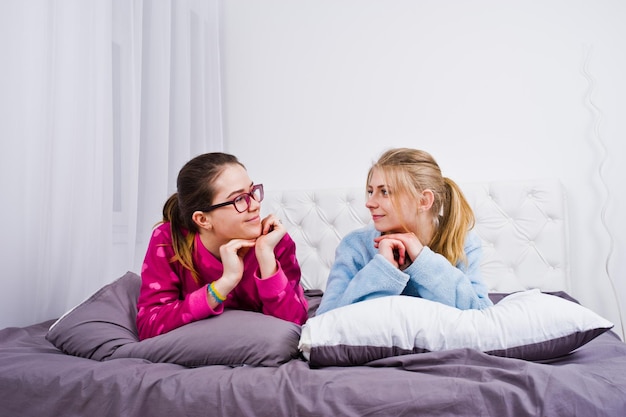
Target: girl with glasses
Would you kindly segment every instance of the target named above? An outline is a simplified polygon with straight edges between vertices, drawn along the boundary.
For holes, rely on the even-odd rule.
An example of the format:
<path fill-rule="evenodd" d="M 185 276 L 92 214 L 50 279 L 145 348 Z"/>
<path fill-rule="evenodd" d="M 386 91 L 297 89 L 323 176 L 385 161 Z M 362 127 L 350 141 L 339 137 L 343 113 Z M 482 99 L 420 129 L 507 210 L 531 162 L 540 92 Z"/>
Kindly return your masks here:
<path fill-rule="evenodd" d="M 194 158 L 184 165 L 177 178 L 177 190 L 164 205 L 162 222 L 154 229 L 144 261 L 141 274 L 142 282 L 138 303 L 137 325 L 140 340 L 162 334 L 191 322 L 219 315 L 226 309 L 242 309 L 260 312 L 299 324 L 306 322 L 308 306 L 300 282 L 300 268 L 295 255 L 295 244 L 280 221 L 273 215 L 260 219 L 260 204 L 263 198 L 263 186 L 252 182 L 245 168 L 235 156 L 223 153 L 207 153 Z"/>
<path fill-rule="evenodd" d="M 421 297 L 462 309 L 481 309 L 492 305 L 480 274 L 481 240 L 471 229 L 474 224 L 474 216 L 470 206 L 455 182 L 442 175 L 440 168 L 432 156 L 422 150 L 400 148 L 386 151 L 371 168 L 368 174 L 366 207 L 371 211 L 372 224 L 345 236 L 336 250 L 336 258 L 329 274 L 326 289 L 316 315 L 339 307 L 364 300 L 383 296 L 402 295 Z"/>

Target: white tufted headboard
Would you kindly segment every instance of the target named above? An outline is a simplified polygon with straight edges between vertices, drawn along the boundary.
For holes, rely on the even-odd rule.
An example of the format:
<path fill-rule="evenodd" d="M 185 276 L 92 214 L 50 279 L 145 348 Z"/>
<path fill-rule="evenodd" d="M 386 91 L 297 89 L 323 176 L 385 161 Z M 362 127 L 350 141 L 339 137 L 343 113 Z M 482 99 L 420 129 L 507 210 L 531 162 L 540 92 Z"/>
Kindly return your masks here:
<path fill-rule="evenodd" d="M 557 180 L 530 180 L 526 181 L 500 181 L 460 184 L 475 213 L 476 219 L 475 229 L 483 240 L 484 260 L 482 264 L 483 277 L 491 292 L 510 292 L 532 288 L 539 288 L 544 291 L 570 291 L 568 252 L 568 233 L 564 187 Z M 325 289 L 327 277 L 335 255 L 335 249 L 342 237 L 350 231 L 363 226 L 370 221 L 369 211 L 365 207 L 365 188 L 331 189 L 276 191 L 267 190 L 262 207 L 263 214 L 274 213 L 283 221 L 297 246 L 297 255 L 302 271 L 302 285 L 307 289 Z"/>

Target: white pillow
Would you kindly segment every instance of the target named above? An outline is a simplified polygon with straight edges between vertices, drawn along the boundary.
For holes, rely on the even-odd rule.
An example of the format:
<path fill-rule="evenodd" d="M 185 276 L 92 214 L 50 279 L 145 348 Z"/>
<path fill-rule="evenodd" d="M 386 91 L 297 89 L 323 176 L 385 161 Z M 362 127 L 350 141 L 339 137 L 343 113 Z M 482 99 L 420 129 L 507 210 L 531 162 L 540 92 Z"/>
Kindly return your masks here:
<path fill-rule="evenodd" d="M 360 365 L 380 358 L 405 354 L 430 352 L 464 348 L 475 349 L 492 355 L 530 360 L 545 360 L 568 354 L 613 327 L 613 323 L 575 302 L 534 289 L 508 295 L 492 307 L 481 310 L 462 310 L 422 298 L 403 296 L 382 297 L 357 303 L 332 310 L 308 320 L 303 327 L 299 344 L 299 348 L 312 367 L 339 365 Z"/>

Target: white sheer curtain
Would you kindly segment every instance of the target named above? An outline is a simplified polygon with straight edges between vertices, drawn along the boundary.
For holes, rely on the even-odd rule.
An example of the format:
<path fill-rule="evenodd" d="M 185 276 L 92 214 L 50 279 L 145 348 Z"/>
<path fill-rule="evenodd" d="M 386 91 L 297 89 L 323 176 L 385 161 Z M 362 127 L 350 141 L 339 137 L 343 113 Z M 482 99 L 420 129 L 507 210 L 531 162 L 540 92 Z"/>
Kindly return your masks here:
<path fill-rule="evenodd" d="M 0 249 L 2 266 L 0 305 L 0 327 L 26 325 L 56 317 L 129 269 L 138 273 L 152 226 L 160 219 L 162 204 L 175 188 L 176 174 L 184 162 L 198 153 L 222 150 L 219 60 L 219 0 L 164 0 L 160 1 L 120 0 L 0 0 L 0 131 L 1 143 L 0 164 L 3 200 L 0 213 L 5 225 Z"/>

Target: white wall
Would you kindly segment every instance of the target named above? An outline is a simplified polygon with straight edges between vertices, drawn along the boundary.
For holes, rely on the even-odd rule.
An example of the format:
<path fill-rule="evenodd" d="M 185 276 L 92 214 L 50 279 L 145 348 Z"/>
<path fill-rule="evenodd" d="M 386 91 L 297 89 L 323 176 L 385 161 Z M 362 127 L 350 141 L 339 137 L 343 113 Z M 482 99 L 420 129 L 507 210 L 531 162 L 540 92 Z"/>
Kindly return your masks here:
<path fill-rule="evenodd" d="M 460 182 L 501 179 L 558 178 L 565 184 L 569 197 L 572 296 L 616 323 L 617 333 L 622 333 L 614 286 L 624 311 L 626 307 L 626 269 L 621 258 L 626 252 L 626 220 L 621 215 L 626 204 L 626 189 L 621 181 L 626 171 L 622 159 L 626 154 L 626 26 L 626 3 L 618 1 L 519 1 L 331 0 L 240 0 L 223 2 L 222 65 L 224 85 L 225 149 L 241 157 L 254 179 L 274 189 L 362 186 L 370 163 L 387 147 L 408 146 L 429 150 L 437 159 L 446 175 Z"/>

